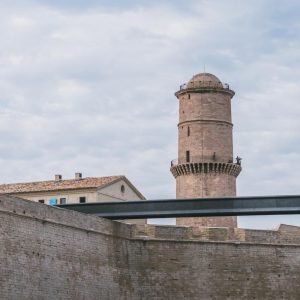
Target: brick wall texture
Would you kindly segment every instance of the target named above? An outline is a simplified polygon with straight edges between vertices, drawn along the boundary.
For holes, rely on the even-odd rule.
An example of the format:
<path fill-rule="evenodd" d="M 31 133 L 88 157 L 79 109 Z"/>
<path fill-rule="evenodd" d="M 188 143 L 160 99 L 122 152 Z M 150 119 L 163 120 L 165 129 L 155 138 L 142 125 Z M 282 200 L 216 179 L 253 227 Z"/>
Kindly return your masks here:
<path fill-rule="evenodd" d="M 11 197 L 0 196 L 0 299 L 126 299 L 130 300 L 141 299 L 262 299 L 300 299 L 300 227 L 282 226 L 276 231 L 261 231 L 226 228 L 215 228 L 133 225 L 124 224 Z"/>
<path fill-rule="evenodd" d="M 190 93 L 181 95 L 179 97 L 179 122 L 178 127 L 179 139 L 178 152 L 179 158 L 185 158 L 185 150 L 190 150 L 190 156 L 212 156 L 215 151 L 217 156 L 225 161 L 232 159 L 233 146 L 232 141 L 231 107 L 231 95 L 230 94 L 213 91 L 208 91 L 200 93 L 191 91 Z M 187 127 L 190 127 L 190 135 L 187 134 Z M 187 95 L 191 95 L 188 100 Z"/>

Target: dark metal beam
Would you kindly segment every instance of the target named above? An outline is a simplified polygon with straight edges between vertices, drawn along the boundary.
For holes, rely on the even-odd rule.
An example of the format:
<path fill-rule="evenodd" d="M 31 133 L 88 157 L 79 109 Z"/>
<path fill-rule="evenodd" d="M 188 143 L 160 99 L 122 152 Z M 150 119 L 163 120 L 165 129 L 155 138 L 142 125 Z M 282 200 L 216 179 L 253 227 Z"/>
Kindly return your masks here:
<path fill-rule="evenodd" d="M 153 218 L 188 217 L 226 216 L 272 215 L 293 214 L 300 214 L 300 196 L 295 195 L 291 196 L 265 196 L 243 197 L 210 198 L 188 199 L 152 200 L 117 202 L 112 202 L 73 204 L 57 205 L 57 207 L 78 211 L 83 213 L 92 214 L 101 217 L 112 219 L 130 219 Z"/>

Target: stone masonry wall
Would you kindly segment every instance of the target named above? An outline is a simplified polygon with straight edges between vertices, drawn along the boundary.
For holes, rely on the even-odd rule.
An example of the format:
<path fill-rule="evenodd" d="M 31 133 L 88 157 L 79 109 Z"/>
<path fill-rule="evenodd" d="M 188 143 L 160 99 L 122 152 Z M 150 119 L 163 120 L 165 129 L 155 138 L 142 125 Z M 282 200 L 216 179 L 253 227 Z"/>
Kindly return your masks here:
<path fill-rule="evenodd" d="M 300 227 L 281 226 L 278 231 L 260 231 L 239 229 L 135 225 L 124 224 L 11 197 L 0 196 L 0 299 L 115 299 L 156 299 L 281 299 L 300 299 Z"/>
<path fill-rule="evenodd" d="M 224 93 L 211 92 L 207 93 L 189 93 L 191 99 L 188 99 L 186 94 L 179 96 L 179 113 L 178 136 L 178 158 L 180 159 L 185 158 L 185 151 L 189 149 L 191 157 L 195 156 L 198 157 L 202 155 L 207 159 L 207 156 L 212 156 L 215 151 L 217 158 L 227 162 L 230 159 L 232 159 L 233 149 L 232 134 L 231 111 L 231 95 Z M 190 134 L 187 133 L 187 125 L 190 129 Z"/>
<path fill-rule="evenodd" d="M 183 176 L 178 176 L 176 179 L 176 195 L 178 199 L 199 197 L 199 198 L 235 196 L 236 194 L 236 180 L 234 176 L 226 174 L 220 173 L 201 173 L 195 174 L 191 173 Z"/>
<path fill-rule="evenodd" d="M 236 196 L 236 177 L 227 174 L 213 173 L 200 173 L 198 174 L 189 174 L 182 176 L 178 176 L 176 179 L 176 195 L 178 199 L 191 198 L 196 196 L 202 198 L 215 197 Z M 204 217 L 202 218 L 176 218 L 176 224 L 179 225 L 193 226 L 228 227 L 237 227 L 237 217 Z"/>

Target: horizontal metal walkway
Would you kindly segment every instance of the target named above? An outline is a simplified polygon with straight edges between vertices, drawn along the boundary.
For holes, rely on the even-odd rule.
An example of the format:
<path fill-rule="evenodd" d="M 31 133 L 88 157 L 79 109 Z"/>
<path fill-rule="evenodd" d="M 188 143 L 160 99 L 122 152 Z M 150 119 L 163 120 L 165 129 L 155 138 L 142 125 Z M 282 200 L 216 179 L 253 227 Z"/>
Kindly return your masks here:
<path fill-rule="evenodd" d="M 300 195 L 291 195 L 289 196 L 264 196 L 242 197 L 208 198 L 184 199 L 151 200 L 135 201 L 113 202 L 105 202 L 89 203 L 73 204 L 55 205 L 59 207 L 110 219 L 131 219 L 154 218 L 190 217 L 225 216 L 239 216 L 262 215 L 300 214 Z"/>

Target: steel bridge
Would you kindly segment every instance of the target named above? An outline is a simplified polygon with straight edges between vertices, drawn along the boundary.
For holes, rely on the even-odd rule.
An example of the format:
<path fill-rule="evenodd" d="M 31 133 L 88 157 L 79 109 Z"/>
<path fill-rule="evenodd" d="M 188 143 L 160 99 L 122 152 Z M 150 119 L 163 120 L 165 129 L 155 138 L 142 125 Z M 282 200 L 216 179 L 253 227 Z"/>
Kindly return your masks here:
<path fill-rule="evenodd" d="M 181 199 L 151 200 L 130 201 L 116 202 L 107 202 L 87 203 L 73 204 L 55 205 L 59 207 L 93 215 L 105 218 L 118 220 L 125 219 L 163 218 L 182 217 L 197 217 L 220 216 L 240 216 L 263 215 L 277 215 L 300 214 L 300 195 L 290 195 L 288 196 L 263 196 L 241 197 L 205 198 Z"/>

